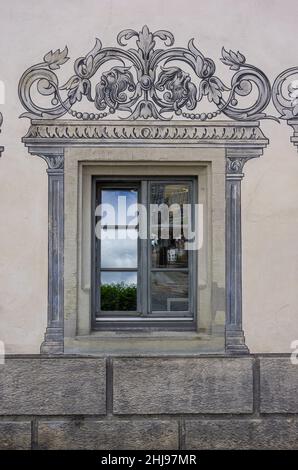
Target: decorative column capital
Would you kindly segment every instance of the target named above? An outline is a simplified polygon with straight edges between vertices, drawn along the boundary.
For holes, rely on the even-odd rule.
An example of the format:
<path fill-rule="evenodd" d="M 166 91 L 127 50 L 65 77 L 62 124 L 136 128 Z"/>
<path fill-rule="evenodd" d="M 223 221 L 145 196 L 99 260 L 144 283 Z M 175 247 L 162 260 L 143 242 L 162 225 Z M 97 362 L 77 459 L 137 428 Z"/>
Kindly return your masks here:
<path fill-rule="evenodd" d="M 246 162 L 254 158 L 257 158 L 263 154 L 263 148 L 258 147 L 254 148 L 242 148 L 228 148 L 226 151 L 226 180 L 242 180 L 244 176 L 243 169 Z"/>
<path fill-rule="evenodd" d="M 50 146 L 45 147 L 38 145 L 28 144 L 28 150 L 31 155 L 37 156 L 41 158 L 46 162 L 48 167 L 46 172 L 62 172 L 63 174 L 64 168 L 64 148 L 59 146 L 52 147 Z"/>
<path fill-rule="evenodd" d="M 246 162 L 252 158 L 255 158 L 253 157 L 227 157 L 226 160 L 226 178 L 230 180 L 235 179 L 240 179 L 240 180 L 244 177 L 243 168 Z"/>
<path fill-rule="evenodd" d="M 38 154 L 38 156 L 45 160 L 48 166 L 47 172 L 54 170 L 64 170 L 64 154 L 52 155 L 54 154 L 48 155 L 50 154 Z"/>

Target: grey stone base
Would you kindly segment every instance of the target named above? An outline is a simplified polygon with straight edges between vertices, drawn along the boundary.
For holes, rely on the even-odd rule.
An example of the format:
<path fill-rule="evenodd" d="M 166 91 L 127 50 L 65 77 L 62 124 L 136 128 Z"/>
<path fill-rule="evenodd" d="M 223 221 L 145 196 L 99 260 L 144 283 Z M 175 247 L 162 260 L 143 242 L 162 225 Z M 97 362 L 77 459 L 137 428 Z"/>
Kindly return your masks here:
<path fill-rule="evenodd" d="M 41 344 L 40 349 L 40 354 L 51 355 L 63 354 L 64 350 L 64 342 L 62 341 L 52 341 L 48 339 L 45 339 L 43 343 Z"/>
<path fill-rule="evenodd" d="M 249 354 L 249 350 L 245 343 L 245 339 L 244 332 L 241 330 L 227 330 L 226 333 L 226 352 L 231 354 L 240 355 L 244 354 L 245 355 Z"/>
<path fill-rule="evenodd" d="M 115 357 L 111 358 L 68 356 L 53 357 L 33 356 L 6 357 L 5 364 L 0 366 L 0 449 L 92 449 L 117 450 L 132 449 L 172 449 L 298 449 L 298 366 L 291 363 L 289 355 L 275 355 L 181 357 L 167 357 L 135 358 Z"/>

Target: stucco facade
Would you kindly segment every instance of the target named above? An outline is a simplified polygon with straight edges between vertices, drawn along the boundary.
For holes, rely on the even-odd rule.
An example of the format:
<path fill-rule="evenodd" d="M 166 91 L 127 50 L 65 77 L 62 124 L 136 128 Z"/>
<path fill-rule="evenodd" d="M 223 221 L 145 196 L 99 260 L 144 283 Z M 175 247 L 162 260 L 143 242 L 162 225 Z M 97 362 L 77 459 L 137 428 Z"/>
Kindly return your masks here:
<path fill-rule="evenodd" d="M 6 436 L 0 443 L 5 448 L 130 448 L 138 435 L 138 448 L 212 448 L 297 448 L 297 398 L 298 368 L 290 360 L 294 341 L 298 339 L 297 298 L 298 259 L 296 241 L 298 230 L 298 164 L 296 144 L 296 124 L 292 118 L 292 128 L 280 116 L 282 107 L 266 98 L 266 80 L 261 77 L 261 94 L 268 120 L 260 113 L 245 120 L 233 113 L 205 122 L 201 112 L 193 116 L 176 113 L 172 120 L 150 119 L 121 120 L 118 115 L 94 123 L 94 113 L 78 119 L 78 112 L 72 110 L 72 117 L 38 116 L 19 118 L 26 104 L 26 80 L 20 80 L 24 71 L 41 60 L 48 51 L 68 46 L 69 61 L 59 71 L 63 84 L 72 74 L 72 63 L 91 49 L 94 39 L 99 36 L 105 47 L 114 46 L 117 33 L 127 27 L 139 32 L 145 23 L 151 31 L 173 31 L 177 48 L 194 38 L 196 46 L 215 62 L 222 84 L 231 82 L 231 71 L 219 60 L 221 49 L 239 51 L 268 79 L 269 87 L 284 69 L 297 65 L 294 52 L 298 6 L 294 1 L 237 2 L 233 0 L 203 2 L 189 0 L 185 2 L 145 1 L 114 2 L 109 0 L 59 1 L 59 14 L 49 0 L 23 2 L 14 0 L 1 6 L 0 80 L 5 84 L 5 102 L 0 109 L 4 118 L 0 136 L 0 148 L 4 147 L 0 163 L 1 256 L 0 337 L 8 356 L 0 373 L 6 391 L 0 409 L 0 428 Z M 203 206 L 206 219 L 205 246 L 200 255 L 198 279 L 200 327 L 192 333 L 123 335 L 91 331 L 91 207 L 92 177 L 100 175 L 191 176 L 199 180 L 198 200 Z M 61 398 L 44 406 L 39 397 L 52 393 Z M 74 430 L 70 417 L 78 415 L 81 421 Z M 33 374 L 36 386 L 33 396 L 28 377 Z M 76 396 L 71 406 L 63 398 L 74 392 Z M 17 380 L 19 372 L 23 374 L 24 388 L 20 387 Z M 49 381 L 57 383 L 57 389 L 47 389 Z M 279 436 L 290 433 L 292 437 L 287 442 Z M 151 373 L 155 383 L 147 379 Z"/>
<path fill-rule="evenodd" d="M 229 1 L 209 3 L 191 2 L 187 5 L 177 2 L 168 8 L 167 3 L 149 4 L 90 2 L 84 8 L 84 21 L 81 20 L 81 3 L 65 2 L 65 8 L 60 8 L 59 23 L 51 3 L 32 2 L 31 6 L 16 1 L 2 6 L 1 23 L 1 77 L 6 87 L 6 103 L 2 108 L 4 116 L 1 138 L 6 150 L 1 161 L 1 211 L 5 220 L 1 231 L 3 251 L 2 255 L 1 334 L 8 353 L 38 353 L 46 325 L 47 261 L 47 181 L 44 161 L 29 156 L 21 141 L 28 128 L 27 119 L 17 119 L 23 111 L 17 95 L 18 82 L 24 70 L 43 56 L 46 51 L 68 45 L 73 57 L 77 57 L 89 49 L 95 37 L 100 36 L 108 44 L 112 44 L 117 32 L 127 25 L 139 27 L 147 22 L 153 30 L 165 27 L 175 32 L 176 41 L 184 45 L 192 35 L 213 58 L 219 57 L 221 46 L 242 50 L 250 60 L 264 70 L 271 81 L 284 69 L 296 64 L 291 47 L 295 39 L 295 2 L 288 2 L 288 9 L 278 2 L 254 2 L 247 5 Z M 298 163 L 295 149 L 289 142 L 290 130 L 284 123 L 280 125 L 272 121 L 263 121 L 262 128 L 270 141 L 270 150 L 256 162 L 249 162 L 245 168 L 245 178 L 242 190 L 243 234 L 243 320 L 248 346 L 252 352 L 288 352 L 292 341 L 298 337 L 296 316 L 297 292 L 295 288 L 298 268 L 295 255 L 296 235 L 298 228 L 295 215 L 297 195 L 296 172 Z M 43 19 L 45 11 L 49 27 L 45 32 Z M 65 64 L 68 76 L 71 69 L 71 64 Z M 80 35 L 74 34 L 79 21 Z M 262 27 L 264 16 L 269 27 Z M 33 40 L 37 34 L 39 38 L 38 44 Z M 7 53 L 15 60 L 7 60 Z M 227 72 L 224 68 L 221 72 L 223 77 Z M 130 11 L 134 11 L 133 24 Z M 277 32 L 284 38 L 281 42 Z"/>

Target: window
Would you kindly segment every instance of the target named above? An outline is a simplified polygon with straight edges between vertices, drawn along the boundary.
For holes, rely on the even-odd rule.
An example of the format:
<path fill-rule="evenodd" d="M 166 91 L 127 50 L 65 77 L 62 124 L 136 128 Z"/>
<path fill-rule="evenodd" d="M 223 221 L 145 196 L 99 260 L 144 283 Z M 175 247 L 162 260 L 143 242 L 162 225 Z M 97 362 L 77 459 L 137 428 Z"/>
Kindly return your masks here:
<path fill-rule="evenodd" d="M 194 224 L 195 190 L 196 182 L 194 178 L 176 178 L 170 179 L 144 178 L 120 179 L 115 180 L 93 177 L 94 236 L 93 251 L 93 316 L 93 329 L 111 330 L 144 329 L 168 329 L 172 330 L 195 329 L 196 325 L 195 311 L 196 301 L 195 295 L 196 265 L 195 249 L 188 249 L 193 239 Z"/>

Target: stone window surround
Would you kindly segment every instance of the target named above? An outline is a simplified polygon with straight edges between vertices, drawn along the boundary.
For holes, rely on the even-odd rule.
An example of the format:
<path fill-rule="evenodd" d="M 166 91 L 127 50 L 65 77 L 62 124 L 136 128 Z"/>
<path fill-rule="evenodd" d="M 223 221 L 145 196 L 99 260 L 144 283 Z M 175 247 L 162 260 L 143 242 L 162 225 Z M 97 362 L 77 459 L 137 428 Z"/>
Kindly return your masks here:
<path fill-rule="evenodd" d="M 78 188 L 80 207 L 78 208 L 79 242 L 79 259 L 78 278 L 79 282 L 78 291 L 78 318 L 77 333 L 82 335 L 91 333 L 91 327 L 89 319 L 90 306 L 91 270 L 91 243 L 92 236 L 91 229 L 91 207 L 90 203 L 92 186 L 92 176 L 111 178 L 123 177 L 129 181 L 130 177 L 138 178 L 138 181 L 144 178 L 153 178 L 163 179 L 163 177 L 171 178 L 171 181 L 181 181 L 174 178 L 181 177 L 197 176 L 201 190 L 198 198 L 205 207 L 207 202 L 205 197 L 207 186 L 207 168 L 179 164 L 179 162 L 159 160 L 165 152 L 155 148 L 149 159 L 145 149 L 145 158 L 143 155 L 144 149 L 138 149 L 139 157 L 138 162 L 129 162 L 119 161 L 118 158 L 125 158 L 125 154 L 131 153 L 134 149 L 126 149 L 124 152 L 118 148 L 112 152 L 110 148 L 109 153 L 102 158 L 108 157 L 114 161 L 98 161 L 102 156 L 102 151 L 98 150 L 91 156 L 97 160 L 85 162 L 81 160 L 86 152 L 68 160 L 72 165 L 75 172 L 75 161 L 79 167 Z M 208 258 L 206 250 L 200 250 L 200 264 L 201 268 L 200 272 L 201 276 L 199 285 L 203 288 L 207 287 L 207 272 L 208 268 L 206 264 Z M 86 300 L 85 306 L 80 307 L 80 298 L 83 292 Z M 203 247 L 210 245 L 210 241 L 206 242 Z M 210 215 L 206 213 L 205 216 L 208 221 Z M 205 240 L 209 231 L 205 230 Z M 206 324 L 205 329 L 211 328 Z M 197 169 L 197 175 L 194 173 Z M 68 200 L 71 203 L 70 197 Z"/>
<path fill-rule="evenodd" d="M 32 120 L 28 133 L 23 139 L 30 153 L 40 156 L 48 162 L 49 194 L 49 278 L 48 301 L 48 324 L 41 350 L 45 354 L 62 354 L 64 349 L 64 269 L 63 265 L 64 249 L 64 173 L 66 182 L 65 193 L 66 202 L 69 188 L 68 181 L 68 164 L 75 152 L 87 154 L 100 151 L 101 160 L 104 151 L 106 155 L 112 151 L 133 148 L 132 156 L 127 160 L 131 162 L 137 161 L 135 149 L 142 149 L 142 153 L 148 157 L 161 148 L 170 150 L 181 157 L 181 149 L 188 150 L 191 156 L 193 149 L 200 149 L 199 153 L 203 155 L 206 148 L 210 158 L 210 151 L 221 153 L 226 164 L 226 209 L 225 219 L 226 261 L 225 265 L 226 279 L 226 308 L 225 349 L 227 353 L 237 354 L 248 353 L 242 328 L 241 237 L 241 181 L 244 176 L 242 170 L 246 161 L 261 155 L 268 142 L 260 130 L 258 122 L 247 122 L 219 121 L 210 123 L 177 121 L 128 121 L 108 121 L 97 124 L 86 121 L 41 120 Z M 66 271 L 66 302 L 67 306 L 67 284 L 68 280 Z M 65 213 L 67 225 L 68 213 Z"/>
<path fill-rule="evenodd" d="M 65 227 L 65 302 L 64 307 L 66 347 L 67 352 L 81 352 L 102 351 L 103 345 L 105 351 L 115 352 L 115 338 L 118 350 L 121 340 L 121 350 L 127 354 L 142 353 L 146 350 L 158 352 L 168 348 L 175 352 L 179 349 L 187 352 L 196 346 L 202 349 L 204 335 L 193 332 L 179 332 L 179 348 L 173 344 L 173 338 L 177 340 L 177 333 L 169 332 L 122 332 L 120 337 L 119 332 L 91 332 L 90 278 L 91 268 L 91 204 L 91 183 L 92 175 L 119 176 L 139 175 L 144 176 L 157 176 L 163 173 L 171 177 L 181 175 L 198 177 L 199 181 L 199 200 L 205 208 L 206 229 L 204 234 L 205 240 L 204 248 L 199 253 L 199 294 L 200 331 L 211 332 L 211 309 L 212 287 L 219 286 L 218 293 L 224 292 L 225 280 L 224 257 L 224 209 L 224 155 L 220 155 L 221 151 L 215 152 L 210 162 L 209 150 L 196 150 L 197 155 L 193 155 L 195 149 L 160 149 L 132 148 L 118 149 L 67 149 L 65 161 L 65 184 L 68 189 L 65 193 L 65 211 L 68 215 Z M 224 345 L 223 338 L 217 338 L 216 345 L 205 344 L 210 351 L 216 349 L 222 352 Z M 211 226 L 217 227 L 212 238 Z M 79 207 L 75 207 L 72 201 L 79 201 Z M 133 153 L 135 161 L 127 161 Z M 211 207 L 217 206 L 217 210 L 211 213 Z M 211 187 L 216 188 L 211 195 Z M 181 162 L 181 155 L 183 155 L 183 166 Z M 132 346 L 132 337 L 136 340 Z M 78 243 L 74 243 L 77 238 L 78 233 Z M 196 343 L 199 338 L 201 344 Z M 140 338 L 142 344 L 138 345 Z M 76 251 L 78 246 L 78 257 Z"/>

